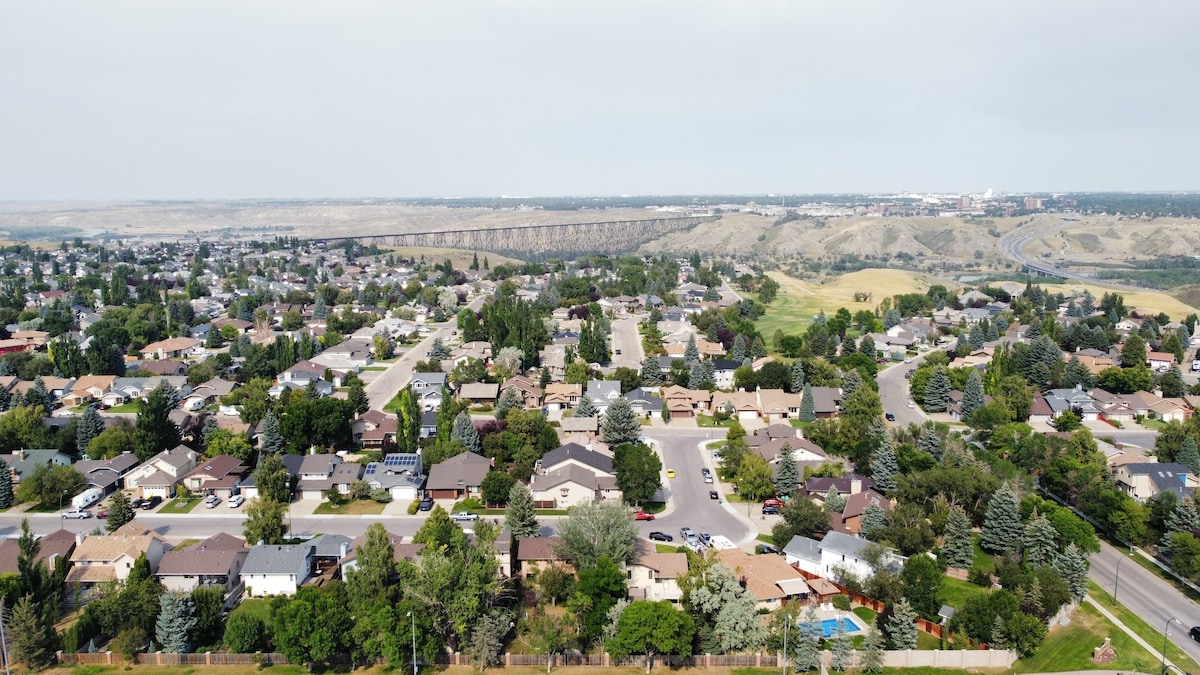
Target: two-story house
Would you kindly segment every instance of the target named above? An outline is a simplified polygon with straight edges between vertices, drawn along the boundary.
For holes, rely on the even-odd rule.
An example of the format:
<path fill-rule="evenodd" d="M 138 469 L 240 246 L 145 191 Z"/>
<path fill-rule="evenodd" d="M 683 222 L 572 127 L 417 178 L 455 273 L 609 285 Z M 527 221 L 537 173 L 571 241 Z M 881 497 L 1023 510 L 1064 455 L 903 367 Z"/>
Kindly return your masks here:
<path fill-rule="evenodd" d="M 190 592 L 199 587 L 220 587 L 227 593 L 233 590 L 240 582 L 240 575 L 249 550 L 244 541 L 226 533 L 218 534 L 179 550 L 166 551 L 160 560 L 156 576 L 167 591 Z"/>

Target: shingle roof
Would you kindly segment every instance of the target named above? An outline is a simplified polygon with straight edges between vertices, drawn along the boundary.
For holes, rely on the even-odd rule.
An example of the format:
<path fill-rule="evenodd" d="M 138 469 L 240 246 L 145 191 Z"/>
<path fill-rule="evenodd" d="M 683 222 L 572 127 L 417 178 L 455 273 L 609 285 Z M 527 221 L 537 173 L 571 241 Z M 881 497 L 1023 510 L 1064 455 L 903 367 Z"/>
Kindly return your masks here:
<path fill-rule="evenodd" d="M 242 568 L 242 575 L 261 574 L 290 574 L 303 565 L 302 561 L 307 559 L 314 547 L 309 543 L 290 545 L 267 545 L 255 546 L 251 548 Z"/>
<path fill-rule="evenodd" d="M 573 460 L 606 474 L 613 474 L 612 458 L 575 443 L 567 443 L 545 454 L 542 459 L 541 465 L 544 469 L 549 470 L 563 462 Z"/>
<path fill-rule="evenodd" d="M 169 551 L 164 553 L 159 563 L 157 574 L 161 576 L 168 575 L 215 575 L 228 574 L 236 558 L 242 555 L 246 555 L 246 548 L 236 550 L 189 550 Z"/>
<path fill-rule="evenodd" d="M 481 485 L 483 479 L 491 469 L 491 460 L 471 452 L 463 452 L 442 462 L 432 465 L 427 482 L 426 489 L 430 490 L 441 489 L 457 489 L 460 485 L 458 480 L 463 479 L 463 486 L 476 486 Z"/>

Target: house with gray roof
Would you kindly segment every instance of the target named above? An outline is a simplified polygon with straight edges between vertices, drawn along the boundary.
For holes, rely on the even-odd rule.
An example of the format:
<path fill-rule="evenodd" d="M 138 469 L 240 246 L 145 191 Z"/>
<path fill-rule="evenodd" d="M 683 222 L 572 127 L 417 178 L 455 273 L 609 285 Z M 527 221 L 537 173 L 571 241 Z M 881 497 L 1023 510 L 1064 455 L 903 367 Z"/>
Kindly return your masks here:
<path fill-rule="evenodd" d="M 613 463 L 611 457 L 595 451 L 576 443 L 568 443 L 545 454 L 539 462 L 540 472 L 544 474 L 558 470 L 570 465 L 578 466 L 598 475 L 613 476 Z"/>
<path fill-rule="evenodd" d="M 288 545 L 256 545 L 251 548 L 242 566 L 240 578 L 245 587 L 246 597 L 263 597 L 271 595 L 293 596 L 298 589 L 310 576 L 314 566 L 314 547 L 310 542 Z"/>
<path fill-rule="evenodd" d="M 1185 466 L 1179 463 L 1141 462 L 1132 462 L 1116 466 L 1112 474 L 1118 488 L 1140 503 L 1144 503 L 1161 492 L 1173 492 L 1178 500 L 1190 496 L 1200 484 L 1196 476 Z"/>
<path fill-rule="evenodd" d="M 870 541 L 836 531 L 829 531 L 823 540 L 817 541 L 806 537 L 796 536 L 783 549 L 789 563 L 804 571 L 826 578 L 851 575 L 859 579 L 866 579 L 873 573 L 873 569 L 866 559 L 865 551 Z M 886 564 L 893 564 L 903 559 L 890 552 Z M 819 560 L 814 553 L 814 548 L 820 552 Z"/>
<path fill-rule="evenodd" d="M 167 591 L 189 592 L 199 587 L 218 587 L 229 593 L 241 582 L 240 575 L 249 550 L 244 541 L 226 533 L 219 534 L 179 550 L 166 551 L 160 561 L 156 576 Z"/>
<path fill-rule="evenodd" d="M 635 413 L 644 418 L 656 417 L 662 414 L 663 400 L 641 387 L 638 387 L 625 395 Z"/>
<path fill-rule="evenodd" d="M 75 462 L 74 467 L 83 476 L 89 487 L 99 488 L 106 495 L 124 487 L 124 476 L 140 463 L 137 458 L 132 452 L 127 452 L 106 460 L 82 460 Z"/>
<path fill-rule="evenodd" d="M 0 456 L 8 465 L 11 473 L 14 490 L 20 481 L 22 476 L 29 475 L 38 466 L 45 466 L 58 465 L 67 466 L 71 465 L 71 458 L 57 449 L 22 449 L 10 454 Z"/>
<path fill-rule="evenodd" d="M 1101 409 L 1087 392 L 1083 391 L 1082 387 L 1077 385 L 1074 389 L 1052 389 L 1044 393 L 1043 398 L 1052 411 L 1054 419 L 1066 411 L 1076 410 L 1080 412 L 1081 420 L 1099 420 Z"/>
<path fill-rule="evenodd" d="M 471 452 L 464 452 L 431 466 L 425 492 L 435 499 L 461 499 L 467 496 L 476 496 L 480 494 L 482 481 L 492 467 L 492 460 Z"/>
<path fill-rule="evenodd" d="M 620 386 L 620 382 L 607 380 L 592 380 L 587 383 L 584 395 L 589 398 L 596 407 L 601 415 L 603 414 L 611 403 L 621 396 Z"/>

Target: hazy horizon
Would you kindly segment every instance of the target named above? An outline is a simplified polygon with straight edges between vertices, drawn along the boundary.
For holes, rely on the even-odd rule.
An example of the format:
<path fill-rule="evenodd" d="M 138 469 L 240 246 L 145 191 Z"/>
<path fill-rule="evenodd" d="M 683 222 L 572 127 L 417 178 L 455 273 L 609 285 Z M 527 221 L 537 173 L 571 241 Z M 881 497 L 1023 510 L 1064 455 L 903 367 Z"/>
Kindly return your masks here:
<path fill-rule="evenodd" d="M 889 194 L 908 193 L 1194 192 L 1200 190 L 1198 94 L 1191 85 L 1200 50 L 1190 31 L 1200 20 L 1200 4 L 1174 0 L 1135 6 L 1113 0 L 992 5 L 920 1 L 824 5 L 773 0 L 740 3 L 670 0 L 648 4 L 618 0 L 595 6 L 548 1 L 429 3 L 215 2 L 191 5 L 116 0 L 104 3 L 12 2 L 0 27 L 1 86 L 9 103 L 0 110 L 0 202 L 64 202 L 415 199 L 425 197 Z"/>

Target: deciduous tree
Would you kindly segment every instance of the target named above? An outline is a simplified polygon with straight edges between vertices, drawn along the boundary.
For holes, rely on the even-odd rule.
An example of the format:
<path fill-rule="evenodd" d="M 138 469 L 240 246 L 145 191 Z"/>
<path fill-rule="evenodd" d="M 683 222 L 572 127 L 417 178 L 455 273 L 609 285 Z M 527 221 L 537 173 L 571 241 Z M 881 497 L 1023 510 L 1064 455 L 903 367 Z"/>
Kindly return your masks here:
<path fill-rule="evenodd" d="M 689 615 L 677 609 L 668 601 L 653 602 L 644 600 L 631 603 L 622 614 L 618 623 L 616 635 L 606 643 L 607 651 L 618 660 L 634 653 L 645 657 L 646 673 L 650 672 L 655 654 L 677 654 L 683 656 L 690 656 L 695 624 Z"/>

